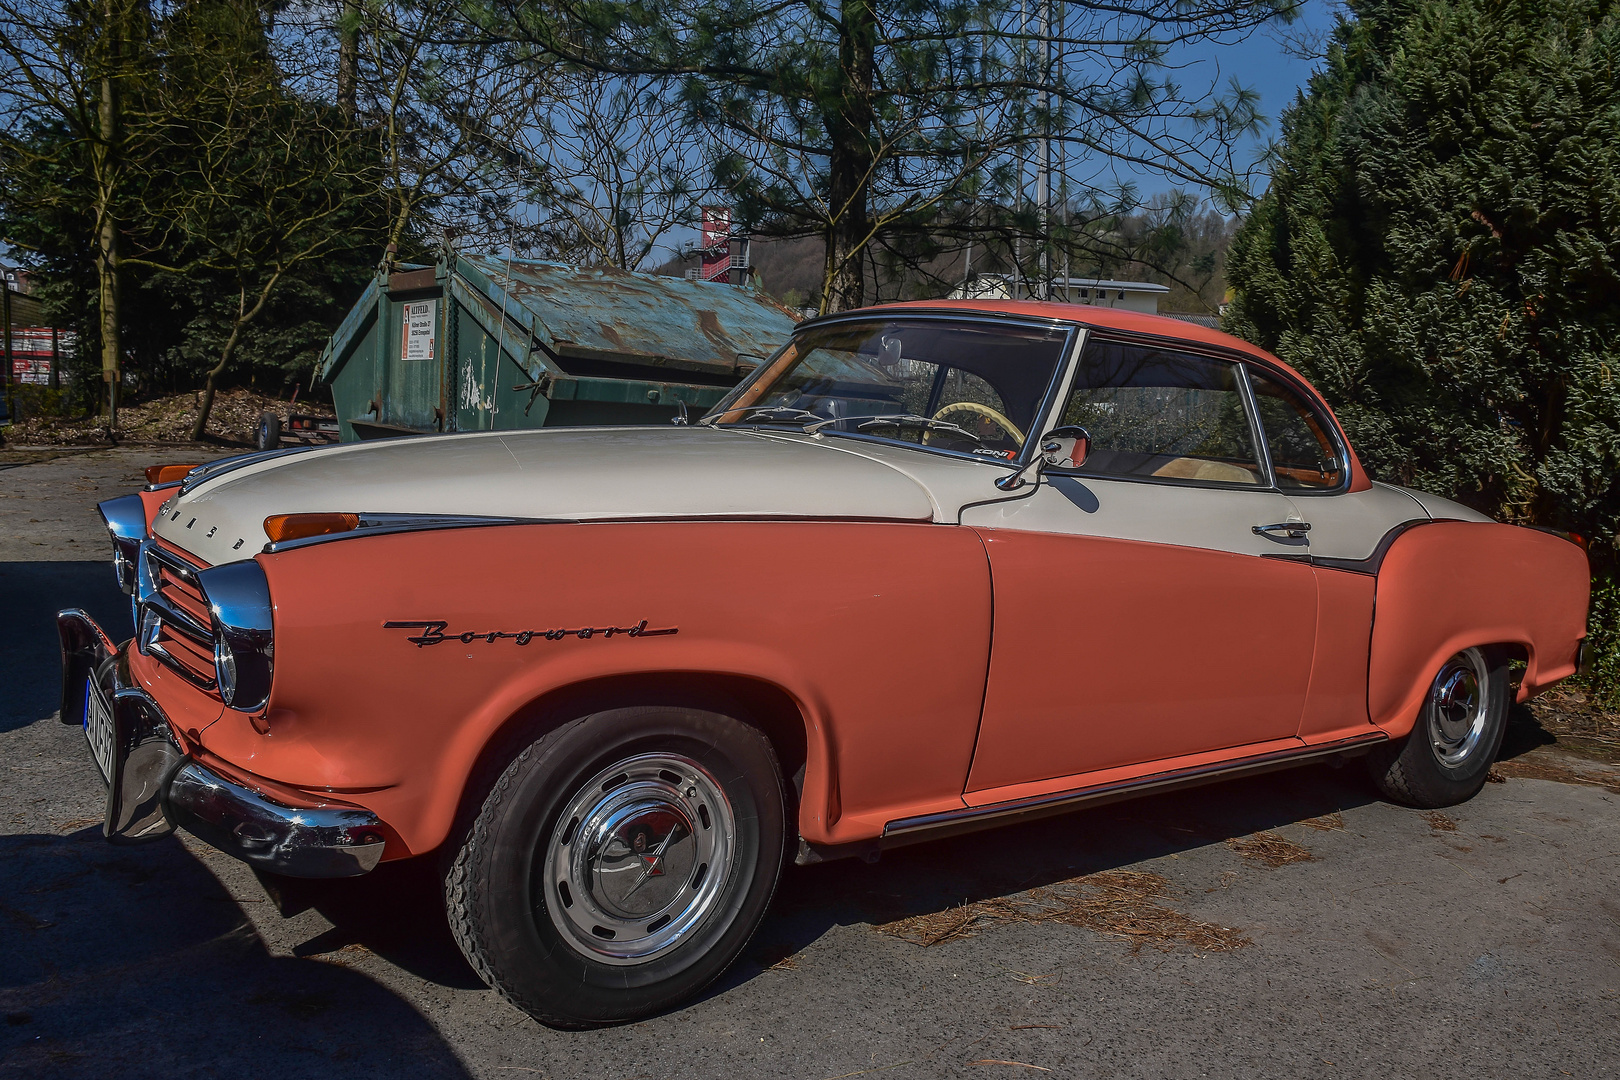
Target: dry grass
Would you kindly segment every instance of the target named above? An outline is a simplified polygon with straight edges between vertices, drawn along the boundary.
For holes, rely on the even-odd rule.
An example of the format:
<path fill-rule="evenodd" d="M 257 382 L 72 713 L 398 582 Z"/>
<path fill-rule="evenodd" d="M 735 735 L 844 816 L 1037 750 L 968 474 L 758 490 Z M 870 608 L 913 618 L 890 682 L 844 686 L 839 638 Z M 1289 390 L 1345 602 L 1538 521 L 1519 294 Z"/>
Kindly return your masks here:
<path fill-rule="evenodd" d="M 251 444 L 262 411 L 276 411 L 285 421 L 289 411 L 332 416 L 330 407 L 316 400 L 301 400 L 295 405 L 245 388 L 223 390 L 216 394 L 208 426 L 209 434 L 235 442 Z M 120 407 L 119 437 L 123 440 L 188 442 L 201 400 L 201 392 L 187 392 Z M 30 418 L 13 425 L 5 435 L 9 443 L 24 445 L 93 445 L 105 443 L 105 431 L 99 416 L 84 418 Z"/>
<path fill-rule="evenodd" d="M 1013 1066 L 1045 1072 L 1050 1072 L 1048 1068 L 1019 1061 L 1004 1059 L 979 1059 L 966 1062 L 968 1066 L 994 1065 Z"/>
<path fill-rule="evenodd" d="M 95 817 L 73 819 L 58 823 L 56 827 L 59 832 L 68 833 L 88 826 L 103 824 L 103 818 Z"/>
<path fill-rule="evenodd" d="M 1298 824 L 1320 831 L 1341 831 L 1345 829 L 1345 825 L 1342 813 L 1334 812 L 1329 814 L 1301 820 Z"/>
<path fill-rule="evenodd" d="M 1314 861 L 1314 857 L 1308 849 L 1273 832 L 1259 832 L 1250 837 L 1228 839 L 1228 843 L 1241 857 L 1262 863 L 1273 868 L 1299 862 Z"/>
<path fill-rule="evenodd" d="M 1431 829 L 1437 832 L 1454 832 L 1458 829 L 1456 822 L 1444 813 L 1437 811 L 1430 811 L 1423 814 L 1424 819 Z"/>
<path fill-rule="evenodd" d="M 1620 764 L 1620 710 L 1605 707 L 1594 701 L 1583 687 L 1568 685 L 1560 685 L 1527 703 L 1529 710 L 1543 729 L 1556 737 L 1559 747 L 1580 755 L 1609 763 Z"/>
<path fill-rule="evenodd" d="M 1620 794 L 1620 784 L 1611 783 L 1597 776 L 1583 775 L 1575 769 L 1555 760 L 1527 757 L 1498 761 L 1493 767 L 1490 779 L 1497 778 L 1524 778 L 1548 780 L 1562 783 L 1598 786 L 1616 794 Z"/>
<path fill-rule="evenodd" d="M 1143 871 L 1109 870 L 1013 896 L 976 901 L 943 911 L 914 916 L 879 926 L 878 930 L 924 947 L 973 936 L 991 926 L 1009 923 L 1062 923 L 1130 941 L 1134 952 L 1147 945 L 1164 951 L 1185 946 L 1199 952 L 1223 951 L 1246 946 L 1250 940 L 1239 930 L 1199 921 L 1160 902 L 1175 895 L 1175 887 L 1160 875 Z"/>

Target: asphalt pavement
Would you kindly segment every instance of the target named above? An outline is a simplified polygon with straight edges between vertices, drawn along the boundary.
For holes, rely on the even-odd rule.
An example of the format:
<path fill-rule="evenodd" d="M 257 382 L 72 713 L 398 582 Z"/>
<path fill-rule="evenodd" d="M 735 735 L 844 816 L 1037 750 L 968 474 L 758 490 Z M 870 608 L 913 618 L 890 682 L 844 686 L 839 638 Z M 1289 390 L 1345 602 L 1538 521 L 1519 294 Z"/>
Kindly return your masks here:
<path fill-rule="evenodd" d="M 127 603 L 115 587 L 95 501 L 136 487 L 143 465 L 198 459 L 195 449 L 129 448 L 109 452 L 0 452 L 0 1007 L 0 1077 L 254 1077 L 709 1078 L 1144 1077 L 1599 1077 L 1620 1074 L 1620 795 L 1602 784 L 1510 778 L 1438 817 L 1380 802 L 1358 768 L 1306 768 L 905 849 L 871 865 L 854 861 L 786 871 L 774 908 L 746 957 L 700 1001 L 646 1022 L 590 1032 L 555 1032 L 529 1020 L 479 983 L 450 940 L 428 867 L 392 864 L 363 879 L 284 889 L 184 834 L 142 847 L 110 847 L 99 836 L 104 793 L 80 732 L 55 720 L 60 679 L 52 615 L 59 607 L 85 607 L 116 635 L 130 633 Z M 1156 882 L 1156 898 L 1120 917 L 1041 918 L 1093 873 L 1103 882 Z M 1541 742 L 1521 709 L 1509 754 Z"/>

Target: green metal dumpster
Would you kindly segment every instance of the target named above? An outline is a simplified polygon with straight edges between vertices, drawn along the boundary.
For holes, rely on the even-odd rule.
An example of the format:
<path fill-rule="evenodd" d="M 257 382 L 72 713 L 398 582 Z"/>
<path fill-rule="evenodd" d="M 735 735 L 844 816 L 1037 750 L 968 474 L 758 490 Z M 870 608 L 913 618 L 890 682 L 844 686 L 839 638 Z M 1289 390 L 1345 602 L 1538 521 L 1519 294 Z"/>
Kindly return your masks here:
<path fill-rule="evenodd" d="M 316 377 L 331 387 L 343 441 L 417 433 L 668 422 L 683 401 L 693 416 L 701 414 L 788 338 L 795 320 L 789 311 L 751 290 L 723 284 L 496 256 L 456 254 L 432 266 L 408 267 L 372 281 L 331 338 L 320 360 Z"/>

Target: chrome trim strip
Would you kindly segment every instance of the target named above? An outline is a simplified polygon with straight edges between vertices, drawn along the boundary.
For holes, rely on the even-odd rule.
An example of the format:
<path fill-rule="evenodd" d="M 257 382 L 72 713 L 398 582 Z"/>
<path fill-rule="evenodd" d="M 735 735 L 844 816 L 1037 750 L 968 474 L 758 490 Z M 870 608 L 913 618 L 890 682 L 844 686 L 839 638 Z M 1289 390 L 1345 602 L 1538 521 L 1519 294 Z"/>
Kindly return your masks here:
<path fill-rule="evenodd" d="M 531 524 L 578 524 L 580 519 L 564 518 L 530 518 L 439 515 L 377 514 L 360 513 L 360 525 L 353 530 L 265 544 L 261 553 L 275 554 L 317 544 L 385 534 L 455 528 Z"/>
<path fill-rule="evenodd" d="M 185 561 L 154 543 L 149 543 L 146 548 L 153 559 L 172 571 L 196 585 L 198 569 Z"/>
<path fill-rule="evenodd" d="M 893 838 L 901 842 L 925 839 L 951 831 L 981 828 L 1005 819 L 1045 815 L 1174 788 L 1194 786 L 1289 767 L 1315 759 L 1370 747 L 1388 740 L 1386 732 L 1375 731 L 1327 744 L 1292 748 L 1215 764 L 1181 769 L 1097 786 L 976 807 L 971 807 L 891 821 L 885 825 L 882 836 L 886 844 Z"/>
<path fill-rule="evenodd" d="M 792 337 L 808 329 L 814 329 L 849 321 L 879 321 L 897 318 L 960 321 L 967 319 L 1001 324 L 1014 323 L 1043 328 L 1083 328 L 1088 325 L 1073 317 L 1047 317 L 1011 312 L 1001 312 L 970 308 L 908 307 L 902 303 L 863 308 L 813 317 L 794 326 Z"/>
<path fill-rule="evenodd" d="M 306 452 L 327 447 L 332 444 L 317 444 L 254 452 L 221 459 L 196 468 L 181 481 L 181 495 L 188 494 L 198 486 L 211 480 L 244 467 L 277 457 Z"/>
<path fill-rule="evenodd" d="M 210 694 L 217 694 L 218 688 L 216 680 L 199 677 L 171 654 L 156 640 L 145 643 L 141 648 L 145 654 L 156 658 L 166 666 L 199 689 Z"/>
<path fill-rule="evenodd" d="M 164 622 L 172 625 L 200 645 L 212 648 L 213 640 L 212 628 L 199 623 L 194 616 L 175 606 L 165 599 L 160 592 L 154 590 L 152 594 L 142 600 L 142 607 L 155 610 Z"/>
<path fill-rule="evenodd" d="M 1270 490 L 1278 490 L 1269 444 L 1264 431 L 1248 365 L 1237 363 L 1235 378 L 1248 417 L 1251 439 L 1254 445 L 1257 460 L 1262 470 L 1262 477 L 1266 482 L 1265 486 Z"/>

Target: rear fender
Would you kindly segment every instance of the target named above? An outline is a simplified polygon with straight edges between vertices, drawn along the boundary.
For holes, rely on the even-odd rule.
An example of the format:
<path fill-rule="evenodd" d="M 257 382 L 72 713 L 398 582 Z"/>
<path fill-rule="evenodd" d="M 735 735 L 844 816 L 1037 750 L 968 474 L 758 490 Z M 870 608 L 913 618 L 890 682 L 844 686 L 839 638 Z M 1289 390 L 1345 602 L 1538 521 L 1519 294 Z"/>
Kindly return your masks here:
<path fill-rule="evenodd" d="M 1578 647 L 1585 634 L 1591 572 L 1584 552 L 1572 543 L 1547 533 L 1493 523 L 1450 521 L 1410 529 L 1393 542 L 1380 568 L 1369 662 L 1369 713 L 1374 723 L 1396 738 L 1411 732 L 1434 674 L 1454 653 L 1476 646 L 1515 645 L 1523 649 L 1527 661 L 1517 700 L 1523 701 L 1575 673 Z"/>

